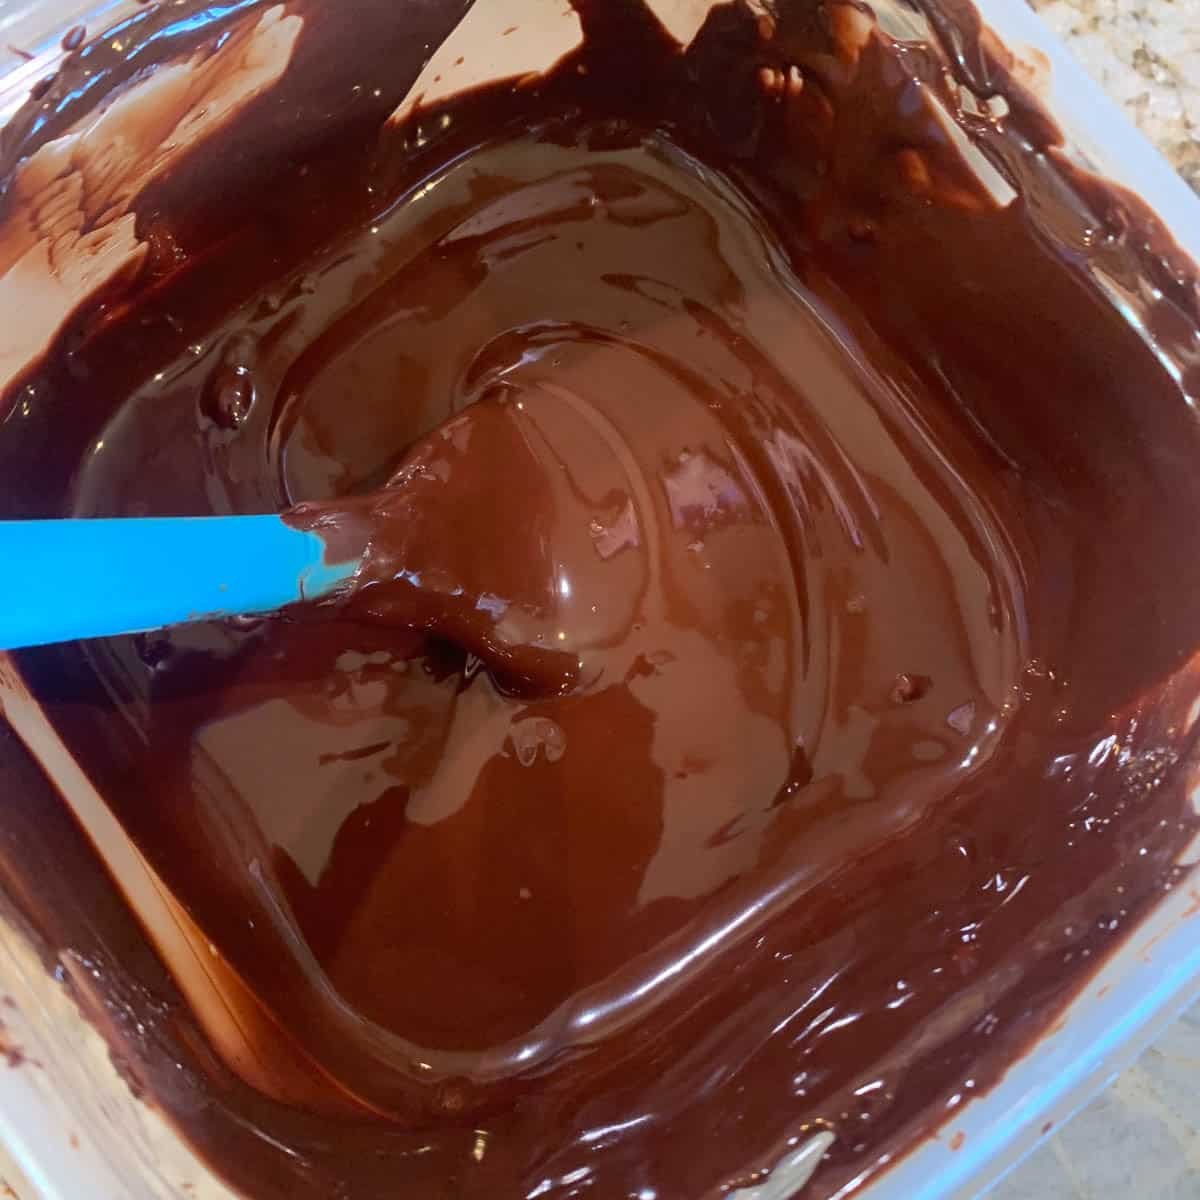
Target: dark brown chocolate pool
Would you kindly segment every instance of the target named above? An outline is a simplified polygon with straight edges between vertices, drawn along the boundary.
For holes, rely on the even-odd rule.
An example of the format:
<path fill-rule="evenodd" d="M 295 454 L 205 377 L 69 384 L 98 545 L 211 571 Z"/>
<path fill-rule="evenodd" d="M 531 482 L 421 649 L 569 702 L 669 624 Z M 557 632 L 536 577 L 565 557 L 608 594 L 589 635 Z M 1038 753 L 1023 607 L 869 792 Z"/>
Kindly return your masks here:
<path fill-rule="evenodd" d="M 81 50 L 4 134 L 0 244 L 3 516 L 211 514 L 287 510 L 338 545 L 370 539 L 373 552 L 351 595 L 304 612 L 24 653 L 18 670 L 147 863 L 202 936 L 246 1054 L 222 1059 L 197 992 L 178 993 L 89 844 L 15 738 L 0 732 L 0 861 L 13 905 L 112 1041 L 125 1069 L 229 1180 L 255 1198 L 701 1200 L 757 1180 L 818 1131 L 834 1139 L 805 1197 L 844 1196 L 983 1088 L 1053 1019 L 1099 957 L 1171 882 L 1197 823 L 1188 797 L 1200 624 L 1200 315 L 1195 274 L 1136 201 L 1069 165 L 1048 122 L 957 3 L 782 0 L 776 8 L 702 4 L 699 29 L 666 29 L 639 0 L 584 0 L 531 6 L 565 41 L 533 65 L 528 11 L 479 2 L 485 56 L 513 51 L 505 80 L 456 92 L 451 33 L 469 3 L 299 0 L 290 4 L 154 5 Z M 435 605 L 411 620 L 415 587 Z"/>

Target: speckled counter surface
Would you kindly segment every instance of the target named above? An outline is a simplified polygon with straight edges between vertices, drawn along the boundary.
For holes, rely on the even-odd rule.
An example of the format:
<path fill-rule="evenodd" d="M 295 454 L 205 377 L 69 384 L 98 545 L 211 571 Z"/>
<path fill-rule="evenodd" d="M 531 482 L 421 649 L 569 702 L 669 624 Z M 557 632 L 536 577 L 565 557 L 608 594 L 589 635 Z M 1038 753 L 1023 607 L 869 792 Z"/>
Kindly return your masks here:
<path fill-rule="evenodd" d="M 1032 6 L 1067 44 L 1093 78 L 1114 98 L 1195 189 L 1200 192 L 1200 0 L 1030 0 Z"/>
<path fill-rule="evenodd" d="M 1196 1200 L 1200 1195 L 1200 1009 L 1199 1005 L 1186 1014 L 1107 1090 L 1026 1160 L 988 1196 L 987 1200 Z"/>
<path fill-rule="evenodd" d="M 1102 1095 L 1022 1164 L 988 1198 L 996 1200 L 1200 1200 L 1200 1009 L 1199 1005 L 1178 1022 Z M 1030 0 L 1031 5 L 1069 46 L 1085 68 L 1200 193 L 1200 0 Z"/>

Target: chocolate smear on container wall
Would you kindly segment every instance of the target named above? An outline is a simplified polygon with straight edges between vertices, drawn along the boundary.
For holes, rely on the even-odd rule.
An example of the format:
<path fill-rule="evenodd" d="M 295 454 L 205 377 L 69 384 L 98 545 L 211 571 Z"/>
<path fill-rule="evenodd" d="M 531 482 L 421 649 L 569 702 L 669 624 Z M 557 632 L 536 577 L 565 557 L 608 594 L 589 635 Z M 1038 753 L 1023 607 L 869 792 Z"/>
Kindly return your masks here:
<path fill-rule="evenodd" d="M 713 1196 L 761 1179 L 816 1134 L 833 1135 L 805 1196 L 845 1195 L 988 1086 L 1056 1017 L 1102 955 L 1171 882 L 1197 823 L 1189 800 L 1199 614 L 1196 276 L 1135 199 L 1069 165 L 1052 126 L 956 5 L 858 4 L 702 5 L 656 18 L 639 0 L 548 5 L 501 21 L 509 74 L 459 94 L 443 72 L 476 70 L 458 20 L 497 25 L 494 4 L 297 3 L 157 6 L 81 48 L 4 135 L 0 284 L 22 263 L 52 288 L 34 335 L 12 347 L 0 434 L 5 515 L 279 512 L 369 556 L 348 597 L 313 610 L 19 654 L 21 676 L 195 936 L 211 946 L 230 1008 L 245 1016 L 245 1058 L 214 1054 L 207 1005 L 162 942 L 145 938 L 51 786 L 12 739 L 0 744 L 4 886 L 93 1012 L 108 991 L 155 1020 L 108 1028 L 138 1080 L 222 1174 L 253 1197 L 538 1196 Z M 143 105 L 155 83 L 176 104 L 161 145 L 110 175 L 84 133 Z M 73 267 L 94 227 L 119 232 L 118 269 Z M 254 31 L 287 28 L 285 54 L 256 55 Z M 444 599 L 433 615 L 410 609 L 414 581 Z M 540 59 L 529 21 L 554 25 Z"/>

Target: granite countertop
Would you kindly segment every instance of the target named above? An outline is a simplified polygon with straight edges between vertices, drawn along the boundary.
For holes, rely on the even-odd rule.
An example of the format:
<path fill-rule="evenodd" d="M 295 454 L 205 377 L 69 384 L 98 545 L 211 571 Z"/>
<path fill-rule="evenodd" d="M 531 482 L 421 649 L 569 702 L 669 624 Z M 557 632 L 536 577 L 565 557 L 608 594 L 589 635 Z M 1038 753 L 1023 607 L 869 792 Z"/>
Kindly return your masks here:
<path fill-rule="evenodd" d="M 1092 77 L 1119 103 L 1147 137 L 1155 143 L 1192 187 L 1200 193 L 1200 4 L 1195 0 L 1028 0 L 1044 21 L 1065 41 Z"/>
<path fill-rule="evenodd" d="M 1200 1008 L 1199 1004 L 1183 1016 L 1110 1087 L 1039 1148 L 987 1196 L 989 1200 L 1194 1200 L 1200 1195 Z"/>

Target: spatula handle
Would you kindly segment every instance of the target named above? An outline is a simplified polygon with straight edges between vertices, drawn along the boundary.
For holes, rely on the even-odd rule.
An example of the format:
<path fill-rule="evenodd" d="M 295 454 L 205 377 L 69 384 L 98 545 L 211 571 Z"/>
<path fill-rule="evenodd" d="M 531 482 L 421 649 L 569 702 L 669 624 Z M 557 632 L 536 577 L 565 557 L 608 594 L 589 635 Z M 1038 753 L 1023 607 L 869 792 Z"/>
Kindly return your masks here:
<path fill-rule="evenodd" d="M 7 594 L 0 609 L 0 649 L 142 631 L 202 619 L 266 612 L 329 592 L 353 573 L 356 563 L 326 564 L 324 543 L 317 535 L 290 527 L 277 515 L 194 518 L 145 518 L 0 521 L 0 562 L 8 579 Z"/>

